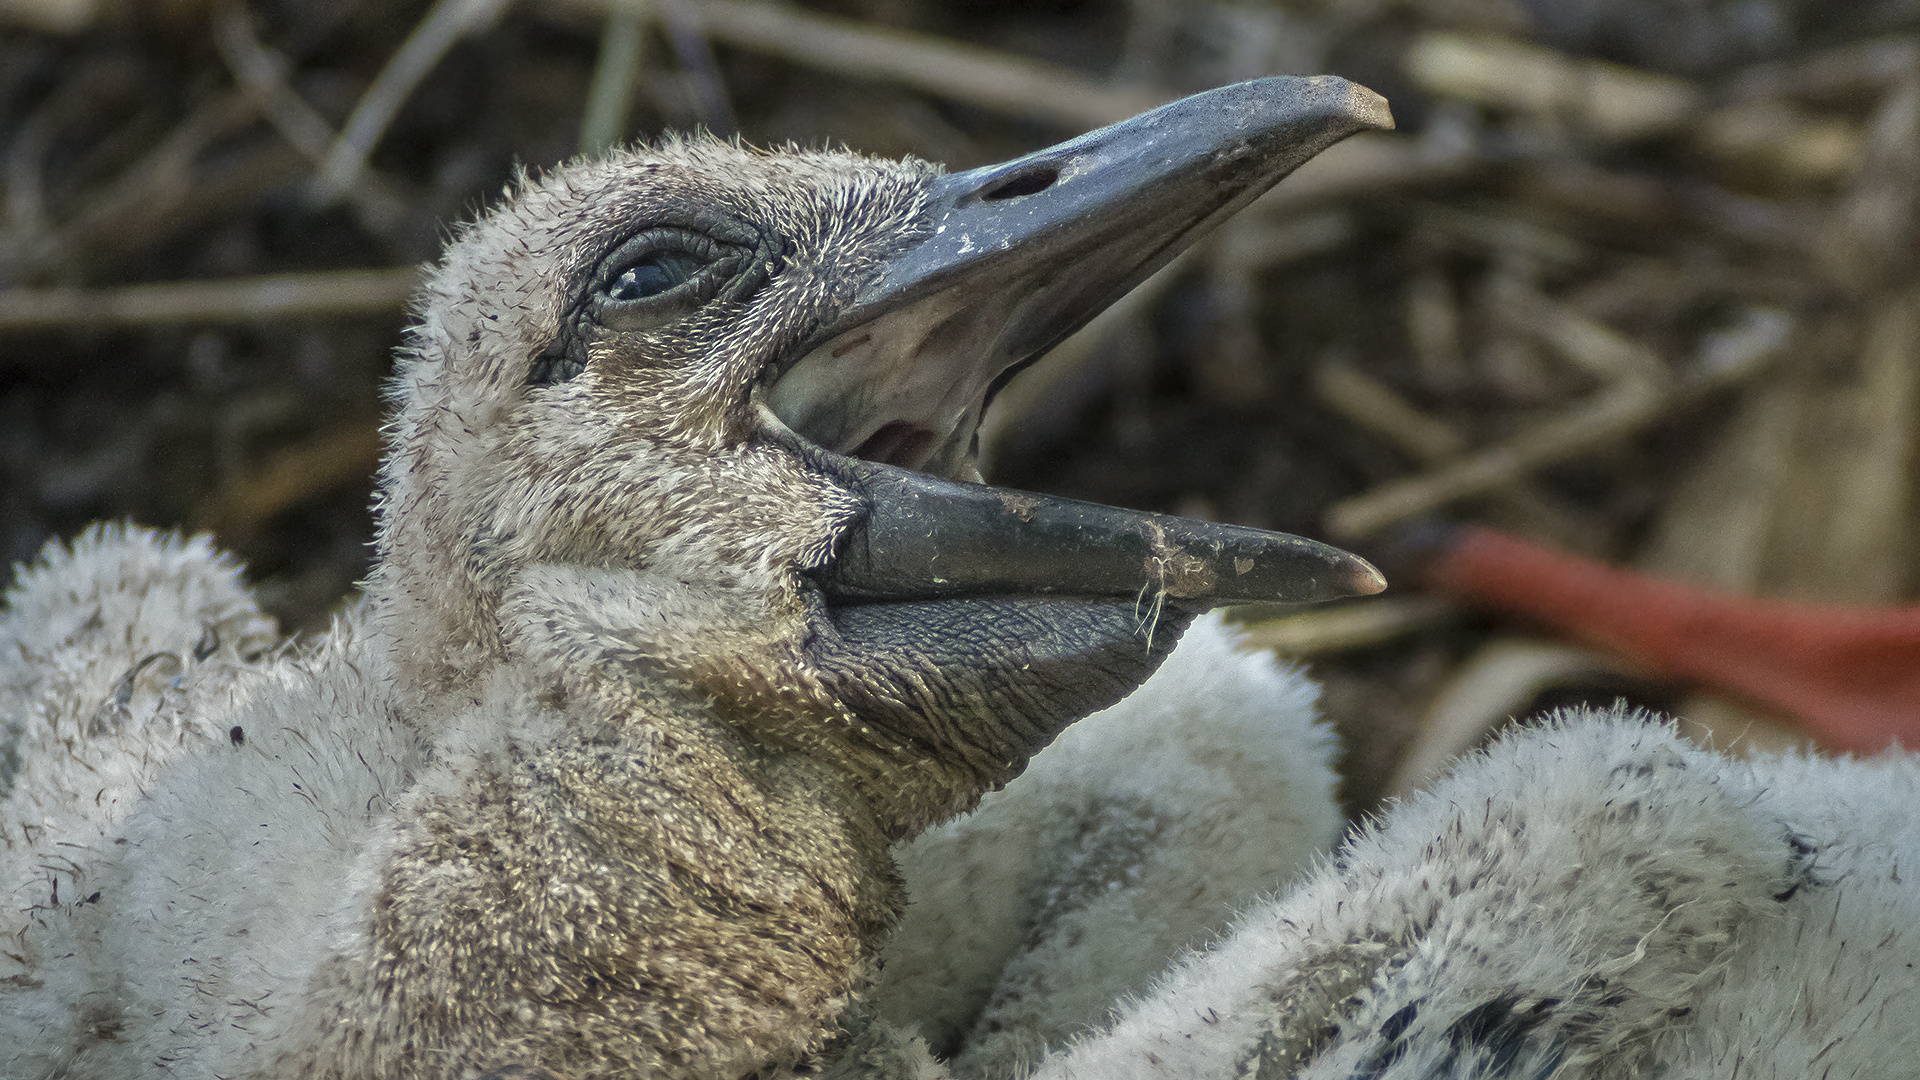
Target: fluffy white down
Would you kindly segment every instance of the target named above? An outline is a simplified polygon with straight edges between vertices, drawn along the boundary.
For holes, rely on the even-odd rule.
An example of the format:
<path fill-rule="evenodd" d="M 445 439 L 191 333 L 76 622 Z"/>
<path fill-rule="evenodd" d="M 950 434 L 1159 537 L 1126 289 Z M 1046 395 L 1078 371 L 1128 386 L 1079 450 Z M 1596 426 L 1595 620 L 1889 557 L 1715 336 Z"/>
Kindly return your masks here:
<path fill-rule="evenodd" d="M 281 1002 L 294 997 L 330 941 L 312 928 L 352 925 L 352 909 L 369 895 L 378 824 L 418 760 L 418 748 L 387 706 L 386 650 L 369 646 L 344 625 L 313 651 L 256 655 L 273 628 L 240 590 L 235 569 L 201 538 L 186 542 L 138 530 L 91 531 L 68 550 L 54 545 L 12 592 L 0 639 L 59 643 L 72 657 L 24 654 L 40 672 L 37 693 L 8 701 L 7 721 L 27 724 L 22 766 L 0 816 L 8 836 L 48 837 L 8 867 L 11 979 L 0 979 L 0 1077 L 136 1076 L 215 1077 L 245 1069 Z M 114 700 L 117 675 L 155 652 L 185 656 L 184 667 L 157 692 L 137 693 L 118 725 L 87 724 L 89 714 Z M 58 635 L 62 610 L 81 620 L 97 608 L 107 629 L 96 643 Z M 221 652 L 196 661 L 190 653 L 212 626 L 219 630 Z M 103 1023 L 124 1037 L 92 1040 L 85 1033 Z M 21 670 L 7 672 L 11 684 L 36 689 Z"/>
<path fill-rule="evenodd" d="M 1573 712 L 1547 728 L 1520 732 L 1462 763 L 1446 781 L 1396 807 L 1288 896 L 1250 910 L 1227 939 L 1177 965 L 1108 1032 L 1083 1041 L 1039 1070 L 1047 1078 L 1276 1077 L 1280 1078 L 1699 1077 L 1910 1077 L 1920 1056 L 1920 949 L 1914 869 L 1920 862 L 1920 760 L 1900 753 L 1865 762 L 1779 757 L 1741 764 L 1695 748 L 1645 717 Z"/>
<path fill-rule="evenodd" d="M 1214 615 L 1197 620 L 1156 674 L 1128 699 L 1071 727 L 1010 786 L 987 796 L 975 813 L 925 833 L 896 852 L 913 898 L 904 925 L 890 946 L 875 998 L 879 1013 L 922 1032 L 936 1049 L 959 1053 L 952 1066 L 960 1074 L 1000 1076 L 1106 1021 L 1123 996 L 1139 994 L 1172 957 L 1221 933 L 1235 912 L 1291 883 L 1338 838 L 1342 823 L 1333 798 L 1332 735 L 1317 719 L 1317 686 L 1297 670 L 1277 666 L 1270 655 L 1244 652 L 1237 634 Z"/>
<path fill-rule="evenodd" d="M 1910 1077 L 1920 1073 L 1920 758 L 1891 752 L 1868 760 L 1824 760 L 1785 756 L 1726 766 L 1730 780 L 1755 794 L 1755 812 L 1773 815 L 1816 846 L 1810 872 L 1814 885 L 1795 894 L 1777 920 L 1757 920 L 1746 928 L 1715 993 L 1704 995 L 1691 1023 L 1664 1031 L 1655 1049 L 1658 1059 L 1678 1063 L 1674 1074 L 1765 1079 Z"/>
<path fill-rule="evenodd" d="M 831 1076 L 934 1079 L 946 1071 L 898 1029 L 924 1029 L 962 1072 L 1056 1078 L 1263 1077 L 1321 1078 L 1905 1077 L 1920 1058 L 1919 757 L 1896 753 L 1865 761 L 1778 757 L 1738 763 L 1695 748 L 1642 717 L 1584 713 L 1508 737 L 1372 825 L 1329 860 L 1310 856 L 1335 835 L 1327 733 L 1313 721 L 1313 685 L 1234 649 L 1230 632 L 1204 621 L 1139 695 L 1073 729 L 976 815 L 942 828 L 902 853 L 917 899 L 876 996 L 881 1016 Z M 311 652 L 258 654 L 270 631 L 224 561 L 204 543 L 104 529 L 23 572 L 0 622 L 0 729 L 12 750 L 0 812 L 8 896 L 0 985 L 0 1078 L 207 1076 L 251 1072 L 316 962 L 362 923 L 389 821 L 458 761 L 425 759 L 425 737 L 396 721 L 385 651 L 348 623 Z M 135 1030 L 88 1040 L 90 1026 L 111 1017 Z M 1139 992 L 1102 1031 L 1110 1003 Z M 1154 980 L 1165 956 L 1196 947 Z"/>
<path fill-rule="evenodd" d="M 51 543 L 34 563 L 21 567 L 0 615 L 0 857 L 0 985 L 38 967 L 47 923 L 94 892 L 87 875 L 108 851 L 108 839 L 161 769 L 216 730 L 206 704 L 245 696 L 240 674 L 278 639 L 276 627 L 243 589 L 236 566 L 201 537 L 187 539 L 116 525 L 96 525 L 68 545 Z"/>

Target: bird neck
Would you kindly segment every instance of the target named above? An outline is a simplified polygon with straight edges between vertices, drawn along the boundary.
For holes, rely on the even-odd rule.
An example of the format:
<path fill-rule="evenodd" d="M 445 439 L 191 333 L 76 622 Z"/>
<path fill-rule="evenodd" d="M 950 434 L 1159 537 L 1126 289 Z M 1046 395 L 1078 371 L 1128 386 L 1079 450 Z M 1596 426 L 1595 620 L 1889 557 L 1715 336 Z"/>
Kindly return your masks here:
<path fill-rule="evenodd" d="M 508 653 L 497 615 L 500 601 L 499 588 L 484 586 L 470 562 L 459 549 L 418 545 L 395 556 L 387 550 L 366 585 L 373 621 L 387 647 L 399 689 L 417 710 L 424 710 L 437 700 L 479 682 L 507 659 Z"/>
<path fill-rule="evenodd" d="M 1026 753 L 962 745 L 973 725 L 894 724 L 850 706 L 849 682 L 872 681 L 863 655 L 840 638 L 817 601 L 792 586 L 724 587 L 626 567 L 549 564 L 519 567 L 502 586 L 490 587 L 448 547 L 425 562 L 390 558 L 377 573 L 371 589 L 398 673 L 422 729 L 439 730 L 497 670 L 525 670 L 576 698 L 611 686 L 686 697 L 707 721 L 726 729 L 769 761 L 787 757 L 809 762 L 846 787 L 845 812 L 883 824 L 889 840 L 899 840 L 967 808 L 1003 777 L 994 770 Z M 907 682 L 921 675 L 915 658 L 892 658 Z"/>
<path fill-rule="evenodd" d="M 698 696 L 644 681 L 587 676 L 560 687 L 510 666 L 469 690 L 468 705 L 450 718 L 437 756 L 410 794 L 382 867 L 379 895 L 358 945 L 328 963 L 311 1009 L 297 1023 L 315 1033 L 284 1075 L 379 1075 L 382 1047 L 427 1046 L 450 1059 L 487 1067 L 532 1060 L 559 1076 L 619 1075 L 733 1076 L 817 1054 L 834 1034 L 840 1016 L 871 979 L 873 958 L 905 901 L 884 837 L 843 778 L 800 755 L 769 752 L 715 717 Z"/>

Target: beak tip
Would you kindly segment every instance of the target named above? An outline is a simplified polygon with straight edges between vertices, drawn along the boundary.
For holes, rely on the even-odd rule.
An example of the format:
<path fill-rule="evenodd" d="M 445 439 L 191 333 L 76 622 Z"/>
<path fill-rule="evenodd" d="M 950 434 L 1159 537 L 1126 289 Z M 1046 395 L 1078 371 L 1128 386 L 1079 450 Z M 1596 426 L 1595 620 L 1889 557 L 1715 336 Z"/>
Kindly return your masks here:
<path fill-rule="evenodd" d="M 1351 84 L 1353 88 L 1353 111 L 1356 119 L 1366 127 L 1378 130 L 1392 130 L 1396 127 L 1387 98 L 1359 84 Z"/>
<path fill-rule="evenodd" d="M 1347 594 L 1353 596 L 1364 596 L 1378 594 L 1387 588 L 1388 583 L 1380 571 L 1364 560 L 1354 556 L 1353 565 L 1349 567 L 1348 579 L 1346 583 Z"/>
<path fill-rule="evenodd" d="M 1387 99 L 1369 88 L 1337 76 L 1316 76 L 1304 80 L 1310 88 L 1307 92 L 1322 99 L 1322 105 L 1328 114 L 1344 119 L 1352 125 L 1350 131 L 1373 130 L 1390 130 L 1396 127 Z"/>

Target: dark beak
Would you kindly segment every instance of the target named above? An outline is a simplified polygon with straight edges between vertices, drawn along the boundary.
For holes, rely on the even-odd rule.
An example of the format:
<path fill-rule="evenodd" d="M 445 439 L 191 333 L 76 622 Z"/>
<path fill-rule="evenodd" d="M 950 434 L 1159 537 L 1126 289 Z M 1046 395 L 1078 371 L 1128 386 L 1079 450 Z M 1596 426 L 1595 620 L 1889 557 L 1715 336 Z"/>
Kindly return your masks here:
<path fill-rule="evenodd" d="M 931 477 L 895 467 L 845 459 L 840 474 L 869 498 L 868 516 L 842 548 L 825 581 L 829 595 L 846 600 L 914 600 L 966 595 L 1062 594 L 1170 600 L 1191 608 L 1258 602 L 1312 602 L 1380 592 L 1387 582 L 1366 560 L 1329 545 L 1289 534 L 1142 512 Z"/>
<path fill-rule="evenodd" d="M 1383 98 L 1337 77 L 1260 79 L 1203 93 L 1003 164 L 947 175 L 934 184 L 925 237 L 882 266 L 768 393 L 768 403 L 785 422 L 831 452 L 823 465 L 869 499 L 870 514 L 834 566 L 826 587 L 845 598 L 911 598 L 998 593 L 1115 596 L 1157 593 L 1195 607 L 1250 601 L 1306 602 L 1376 592 L 1386 583 L 1359 557 L 1298 537 L 1108 508 L 939 479 L 970 475 L 979 415 L 998 384 L 1065 338 L 1224 218 L 1236 212 L 1323 149 L 1359 130 L 1392 126 Z"/>
<path fill-rule="evenodd" d="M 935 186 L 931 235 L 886 265 L 861 291 L 827 334 L 860 326 L 937 294 L 958 294 L 975 307 L 981 293 L 1018 294 L 993 340 L 995 361 L 1020 366 L 1053 347 L 1204 234 L 1329 146 L 1360 130 L 1393 126 L 1384 98 L 1343 78 L 1266 78 L 1207 91 L 1009 162 L 946 175 Z"/>

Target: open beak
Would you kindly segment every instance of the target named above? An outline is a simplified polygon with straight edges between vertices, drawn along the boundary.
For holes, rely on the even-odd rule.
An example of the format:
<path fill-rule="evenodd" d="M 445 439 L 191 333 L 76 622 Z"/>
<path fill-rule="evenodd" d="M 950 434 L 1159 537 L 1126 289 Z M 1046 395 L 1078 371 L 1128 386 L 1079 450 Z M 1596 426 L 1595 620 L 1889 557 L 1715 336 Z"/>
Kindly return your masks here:
<path fill-rule="evenodd" d="M 934 183 L 925 237 L 881 266 L 797 360 L 766 389 L 766 403 L 785 424 L 827 451 L 818 463 L 867 499 L 870 510 L 822 581 L 829 594 L 847 600 L 1046 593 L 1118 597 L 1154 592 L 1194 608 L 1255 601 L 1307 602 L 1378 592 L 1385 580 L 1359 557 L 1300 537 L 1118 509 L 970 484 L 979 416 L 996 388 L 1166 263 L 1221 219 L 1237 211 L 1326 147 L 1359 130 L 1392 126 L 1383 98 L 1336 77 L 1260 79 L 1206 92 L 1006 163 L 944 176 Z"/>

